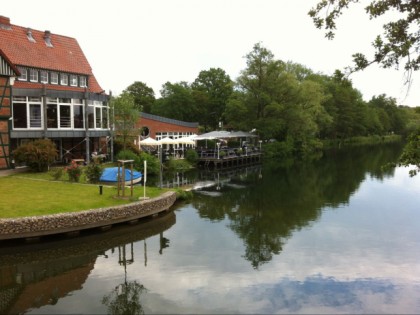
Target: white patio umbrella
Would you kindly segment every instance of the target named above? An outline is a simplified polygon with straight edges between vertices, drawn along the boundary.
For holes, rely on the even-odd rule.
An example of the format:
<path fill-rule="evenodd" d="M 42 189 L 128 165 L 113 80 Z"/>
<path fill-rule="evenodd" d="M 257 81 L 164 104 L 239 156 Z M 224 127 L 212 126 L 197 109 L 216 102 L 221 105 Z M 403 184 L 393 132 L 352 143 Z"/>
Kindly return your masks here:
<path fill-rule="evenodd" d="M 140 145 L 149 146 L 155 146 L 159 145 L 158 141 L 150 137 L 149 137 L 145 139 L 140 141 Z"/>
<path fill-rule="evenodd" d="M 191 138 L 194 136 L 190 136 L 186 137 L 183 137 L 176 139 L 177 143 L 180 144 L 184 144 L 195 145 L 195 141 Z"/>
<path fill-rule="evenodd" d="M 167 137 L 164 137 L 166 138 L 163 138 L 157 141 L 159 145 L 160 144 L 177 144 L 177 141 L 171 138 Z"/>

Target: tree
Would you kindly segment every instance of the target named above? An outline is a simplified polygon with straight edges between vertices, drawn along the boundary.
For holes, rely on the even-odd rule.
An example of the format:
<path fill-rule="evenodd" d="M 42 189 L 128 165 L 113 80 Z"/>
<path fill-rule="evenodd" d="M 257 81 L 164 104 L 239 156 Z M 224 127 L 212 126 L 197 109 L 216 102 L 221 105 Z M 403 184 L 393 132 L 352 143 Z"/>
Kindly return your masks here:
<path fill-rule="evenodd" d="M 155 94 L 152 88 L 148 87 L 145 83 L 136 81 L 123 91 L 128 93 L 134 97 L 134 102 L 138 110 L 147 113 L 151 113 L 152 108 L 155 102 Z"/>
<path fill-rule="evenodd" d="M 420 6 L 418 0 L 373 0 L 365 9 L 371 20 L 377 18 L 391 12 L 398 13 L 398 17 L 383 25 L 384 30 L 383 35 L 378 35 L 372 43 L 375 50 L 374 55 L 368 58 L 362 53 L 354 53 L 353 58 L 355 65 L 350 71 L 362 70 L 374 63 L 376 63 L 385 68 L 400 68 L 400 63 L 403 63 L 404 69 L 407 73 L 407 83 L 411 80 L 412 71 L 417 71 L 420 67 L 420 41 L 419 30 Z M 349 5 L 360 2 L 360 0 L 322 0 L 313 8 L 308 13 L 312 18 L 314 23 L 317 28 L 326 30 L 326 37 L 333 40 L 336 27 L 336 21 L 338 18 Z"/>
<path fill-rule="evenodd" d="M 205 130 L 216 130 L 219 123 L 225 110 L 227 102 L 233 91 L 233 83 L 225 71 L 219 68 L 212 68 L 206 71 L 201 71 L 191 86 L 193 90 L 193 95 L 196 101 L 197 112 L 198 112 L 200 119 L 200 124 L 204 126 Z"/>
<path fill-rule="evenodd" d="M 122 138 L 123 148 L 125 151 L 127 143 L 135 136 L 140 132 L 135 128 L 138 121 L 140 117 L 140 113 L 135 104 L 134 97 L 127 92 L 123 92 L 120 96 L 117 97 L 112 100 L 111 105 L 114 109 L 114 120 L 116 135 Z"/>
<path fill-rule="evenodd" d="M 400 166 L 408 166 L 413 165 L 417 168 L 409 171 L 410 176 L 415 176 L 420 170 L 420 127 L 417 131 L 412 133 L 408 138 L 408 142 L 404 148 L 402 155 L 400 157 L 398 162 Z"/>
<path fill-rule="evenodd" d="M 183 82 L 175 83 L 166 82 L 162 87 L 161 92 L 161 98 L 157 100 L 156 104 L 152 110 L 152 113 L 158 115 L 174 119 L 185 121 L 197 121 L 197 111 L 196 106 L 194 100 L 192 96 L 192 90 L 187 82 L 181 81 Z"/>

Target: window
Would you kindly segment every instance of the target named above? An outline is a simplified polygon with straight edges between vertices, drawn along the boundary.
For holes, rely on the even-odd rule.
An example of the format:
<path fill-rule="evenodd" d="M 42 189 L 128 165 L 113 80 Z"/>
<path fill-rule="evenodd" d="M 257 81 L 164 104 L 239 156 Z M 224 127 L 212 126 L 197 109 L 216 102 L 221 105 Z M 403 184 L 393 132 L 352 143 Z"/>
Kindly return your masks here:
<path fill-rule="evenodd" d="M 13 97 L 13 128 L 24 128 L 26 129 L 31 128 L 42 128 L 42 111 L 41 98 L 37 97 L 25 97 L 20 96 L 16 97 Z"/>
<path fill-rule="evenodd" d="M 68 75 L 66 74 L 60 74 L 60 84 L 63 85 L 68 85 Z"/>
<path fill-rule="evenodd" d="M 108 127 L 108 121 L 107 116 L 108 118 L 108 112 L 106 107 L 102 107 L 102 127 L 103 129 L 107 129 Z"/>
<path fill-rule="evenodd" d="M 87 87 L 87 86 L 86 82 L 87 84 L 86 77 L 84 76 L 80 76 L 79 79 L 79 83 L 80 87 Z"/>
<path fill-rule="evenodd" d="M 27 120 L 26 103 L 15 103 L 14 101 L 13 106 L 13 124 L 14 128 L 27 128 Z"/>
<path fill-rule="evenodd" d="M 77 86 L 78 84 L 78 80 L 76 75 L 70 75 L 70 85 L 73 86 Z"/>
<path fill-rule="evenodd" d="M 94 107 L 92 106 L 88 106 L 88 114 L 87 112 L 88 118 L 88 128 L 92 128 L 93 130 L 94 126 Z"/>
<path fill-rule="evenodd" d="M 71 128 L 71 107 L 68 105 L 60 105 L 60 128 Z"/>
<path fill-rule="evenodd" d="M 101 108 L 99 107 L 95 107 L 95 113 L 96 119 L 95 128 L 100 128 L 98 129 L 102 128 L 101 125 L 102 120 L 101 119 Z"/>
<path fill-rule="evenodd" d="M 51 84 L 58 84 L 58 73 L 56 72 L 51 72 Z"/>
<path fill-rule="evenodd" d="M 48 72 L 46 71 L 41 71 L 40 74 L 40 82 L 43 83 L 48 83 Z"/>
<path fill-rule="evenodd" d="M 57 105 L 55 104 L 48 104 L 47 107 L 47 128 L 58 128 L 58 118 Z"/>
<path fill-rule="evenodd" d="M 30 81 L 33 82 L 38 82 L 38 71 L 34 69 L 30 69 Z"/>
<path fill-rule="evenodd" d="M 83 119 L 84 115 L 84 106 L 82 105 L 74 105 L 73 110 L 74 128 L 77 129 L 83 129 L 84 127 L 84 123 Z"/>
<path fill-rule="evenodd" d="M 18 69 L 21 74 L 18 79 L 18 80 L 23 81 L 27 81 L 27 69 L 22 67 L 18 67 Z"/>
<path fill-rule="evenodd" d="M 30 123 L 30 128 L 41 128 L 42 126 L 41 106 L 40 104 L 31 104 L 29 105 Z"/>

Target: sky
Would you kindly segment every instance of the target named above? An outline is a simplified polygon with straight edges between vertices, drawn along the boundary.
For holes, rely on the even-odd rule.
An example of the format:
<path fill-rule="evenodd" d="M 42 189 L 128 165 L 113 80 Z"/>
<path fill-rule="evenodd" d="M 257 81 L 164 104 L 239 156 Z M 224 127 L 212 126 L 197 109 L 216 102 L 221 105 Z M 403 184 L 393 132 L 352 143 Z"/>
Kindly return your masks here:
<path fill-rule="evenodd" d="M 314 0 L 124 0 L 117 1 L 103 0 L 77 0 L 67 1 L 45 0 L 14 0 L 2 3 L 0 14 L 10 18 L 12 24 L 76 38 L 87 58 L 97 79 L 104 90 L 116 96 L 135 81 L 143 82 L 154 90 L 156 97 L 160 96 L 159 91 L 166 82 L 174 83 L 184 81 L 191 83 L 196 79 L 201 71 L 221 67 L 234 81 L 246 67 L 246 56 L 257 42 L 273 53 L 275 59 L 302 64 L 315 72 L 332 75 L 336 69 L 343 70 L 352 63 L 352 53 L 361 52 L 368 54 L 372 52 L 371 43 L 382 30 L 383 20 L 369 20 L 361 4 L 355 4 L 338 20 L 336 37 L 332 41 L 325 38 L 324 31 L 316 29 L 307 13 L 318 1 Z M 350 75 L 353 86 L 360 91 L 366 101 L 381 94 L 396 98 L 398 105 L 420 106 L 420 79 L 415 74 L 409 92 L 404 84 L 404 72 L 391 69 L 382 69 L 375 65 L 362 72 Z"/>

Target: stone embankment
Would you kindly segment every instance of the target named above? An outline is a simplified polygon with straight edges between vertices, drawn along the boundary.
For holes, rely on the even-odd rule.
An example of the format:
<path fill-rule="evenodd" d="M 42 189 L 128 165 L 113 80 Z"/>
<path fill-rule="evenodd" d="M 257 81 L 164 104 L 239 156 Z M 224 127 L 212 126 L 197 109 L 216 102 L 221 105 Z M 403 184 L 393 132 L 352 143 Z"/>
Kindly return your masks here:
<path fill-rule="evenodd" d="M 141 218 L 155 215 L 161 212 L 166 211 L 176 202 L 176 192 L 167 192 L 156 198 L 131 203 L 126 205 L 95 209 L 87 210 L 78 212 L 39 216 L 27 217 L 8 219 L 0 219 L 0 240 L 41 237 L 46 235 L 68 233 L 77 233 L 82 230 L 96 228 L 103 228 L 112 226 L 114 224 L 125 222 L 135 221 Z"/>

